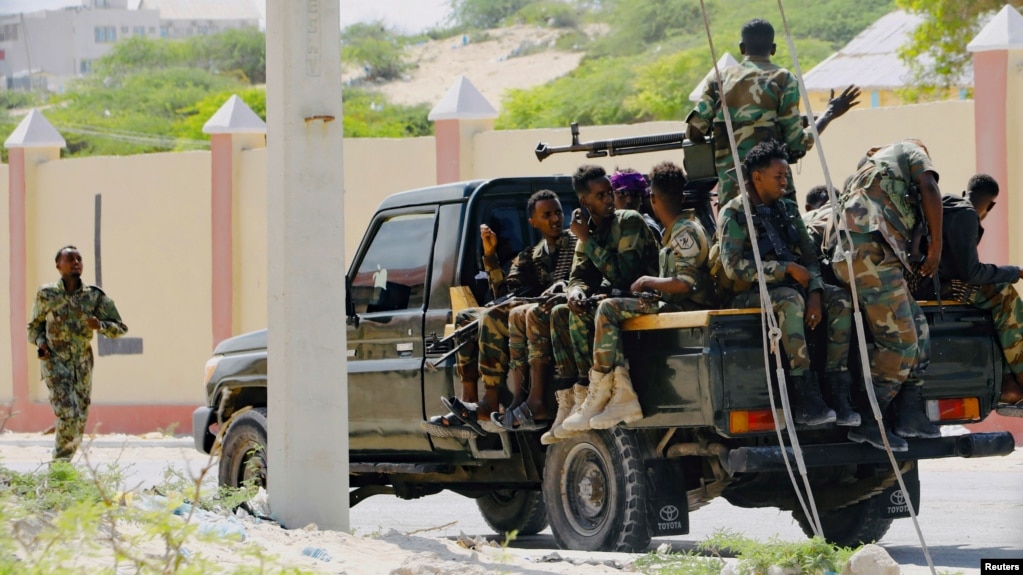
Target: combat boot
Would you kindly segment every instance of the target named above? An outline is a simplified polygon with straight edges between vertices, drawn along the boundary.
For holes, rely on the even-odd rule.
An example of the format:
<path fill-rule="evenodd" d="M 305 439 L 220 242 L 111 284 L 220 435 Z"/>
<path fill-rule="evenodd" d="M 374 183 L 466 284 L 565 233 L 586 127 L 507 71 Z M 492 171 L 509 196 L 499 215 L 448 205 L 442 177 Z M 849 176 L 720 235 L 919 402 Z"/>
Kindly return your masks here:
<path fill-rule="evenodd" d="M 895 400 L 896 422 L 894 429 L 895 434 L 904 438 L 936 438 L 941 437 L 940 429 L 930 421 L 926 414 L 923 400 L 920 390 L 920 386 L 912 383 L 905 383 Z"/>
<path fill-rule="evenodd" d="M 550 429 L 542 435 L 540 440 L 543 445 L 549 445 L 562 440 L 555 433 L 561 426 L 563 422 L 571 412 L 574 405 L 575 394 L 573 388 L 555 391 L 555 396 L 558 406 L 558 408 L 555 419 Z"/>
<path fill-rule="evenodd" d="M 851 441 L 858 443 L 866 443 L 878 449 L 884 450 L 885 448 L 880 429 L 876 421 L 865 421 L 858 427 L 851 429 L 848 433 L 847 438 Z M 893 452 L 904 452 L 908 451 L 908 444 L 905 440 L 890 432 L 886 428 L 884 433 Z M 884 399 L 878 398 L 878 405 L 883 416 L 892 399 Z"/>
<path fill-rule="evenodd" d="M 571 388 L 572 398 L 572 407 L 566 419 L 577 413 L 581 410 L 588 393 L 589 388 L 577 383 Z M 581 431 L 573 431 L 565 429 L 563 424 L 564 419 L 561 424 L 556 427 L 552 427 L 552 433 L 556 439 L 561 440 L 569 438 L 579 434 Z"/>
<path fill-rule="evenodd" d="M 591 369 L 587 394 L 579 410 L 568 417 L 562 424 L 562 430 L 581 432 L 590 429 L 590 420 L 604 409 L 611 397 L 611 390 L 614 379 L 614 372 L 601 373 Z"/>
<path fill-rule="evenodd" d="M 833 406 L 836 413 L 836 425 L 840 426 L 855 427 L 861 425 L 861 416 L 852 407 L 850 401 L 850 393 L 853 382 L 851 373 L 846 369 L 845 371 L 827 373 L 825 377 L 827 383 L 824 390 L 828 396 L 828 404 Z"/>
<path fill-rule="evenodd" d="M 794 408 L 794 423 L 805 425 L 819 425 L 836 421 L 836 413 L 824 403 L 819 386 L 806 375 L 788 377 L 796 394 L 796 404 Z"/>
<path fill-rule="evenodd" d="M 605 429 L 613 427 L 620 423 L 632 423 L 643 418 L 642 410 L 636 394 L 632 385 L 629 371 L 627 366 L 616 366 L 614 370 L 612 394 L 608 403 L 602 412 L 591 418 L 589 424 L 592 429 Z"/>

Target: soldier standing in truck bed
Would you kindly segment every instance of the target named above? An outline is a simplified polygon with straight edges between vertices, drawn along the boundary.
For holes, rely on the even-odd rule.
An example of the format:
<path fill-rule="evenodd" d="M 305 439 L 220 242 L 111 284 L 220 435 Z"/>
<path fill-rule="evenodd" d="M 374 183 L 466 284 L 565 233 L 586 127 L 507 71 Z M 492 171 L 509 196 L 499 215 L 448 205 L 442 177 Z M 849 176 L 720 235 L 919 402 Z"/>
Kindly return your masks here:
<path fill-rule="evenodd" d="M 447 415 L 434 417 L 421 424 L 425 432 L 442 436 L 450 435 L 451 428 L 467 426 L 477 433 L 500 430 L 491 420 L 491 414 L 498 411 L 500 384 L 506 373 L 509 385 L 521 401 L 526 378 L 527 340 L 526 317 L 533 305 L 512 304 L 466 309 L 459 312 L 454 321 L 458 327 L 480 319 L 479 339 L 461 348 L 457 354 L 456 367 L 462 386 L 460 397 L 444 400 L 452 412 Z M 483 262 L 495 299 L 512 293 L 526 297 L 537 296 L 558 281 L 566 281 L 576 238 L 563 229 L 563 213 L 557 195 L 548 189 L 532 194 L 527 203 L 530 224 L 543 236 L 537 245 L 527 248 L 516 256 L 506 276 L 497 257 L 498 238 L 487 225 L 480 226 L 484 254 Z M 541 404 L 533 404 L 532 417 L 547 419 L 547 413 Z M 481 374 L 484 385 L 484 397 L 479 399 L 478 384 Z M 533 383 L 540 386 L 541 399 L 543 381 Z"/>
<path fill-rule="evenodd" d="M 709 82 L 699 102 L 686 118 L 688 139 L 700 143 L 712 132 L 718 176 L 718 206 L 722 207 L 738 194 L 738 182 L 735 173 L 736 159 L 740 163 L 753 146 L 768 139 L 779 139 L 788 146 L 791 162 L 797 161 L 809 150 L 813 142 L 810 131 L 803 128 L 799 110 L 799 92 L 797 80 L 788 70 L 772 63 L 769 58 L 775 54 L 774 29 L 770 23 L 761 19 L 751 19 L 743 25 L 739 50 L 745 57 L 740 64 L 721 71 L 723 87 L 714 79 Z M 842 115 L 858 103 L 859 89 L 851 85 L 836 99 L 833 92 L 827 108 L 816 122 L 817 132 L 822 133 L 832 120 Z M 722 109 L 722 96 L 729 110 L 739 157 L 733 160 Z M 787 191 L 794 194 L 790 175 Z"/>
<path fill-rule="evenodd" d="M 758 244 L 769 294 L 783 335 L 781 341 L 789 362 L 789 378 L 796 395 L 794 422 L 807 425 L 816 425 L 833 422 L 843 426 L 859 426 L 862 418 L 851 407 L 849 397 L 852 381 L 848 366 L 852 304 L 849 294 L 844 289 L 824 283 L 819 270 L 818 252 L 804 225 L 795 201 L 784 198 L 787 180 L 789 154 L 784 144 L 776 140 L 768 140 L 755 146 L 746 157 L 743 166 Z M 722 208 L 718 222 L 721 235 L 721 264 L 728 277 L 750 287 L 735 296 L 731 307 L 761 307 L 760 293 L 757 287 L 758 273 L 742 200 L 737 196 Z M 812 380 L 805 328 L 814 329 L 826 319 L 828 335 L 825 385 L 820 386 Z M 821 395 L 821 387 L 828 390 L 834 410 L 828 407 Z"/>

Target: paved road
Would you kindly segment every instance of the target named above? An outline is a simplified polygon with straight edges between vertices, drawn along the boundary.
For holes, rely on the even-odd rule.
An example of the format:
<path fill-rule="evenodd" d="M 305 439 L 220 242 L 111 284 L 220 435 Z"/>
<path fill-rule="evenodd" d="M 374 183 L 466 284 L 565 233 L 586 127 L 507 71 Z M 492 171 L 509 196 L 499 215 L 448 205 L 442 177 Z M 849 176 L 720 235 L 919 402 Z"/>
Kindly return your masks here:
<path fill-rule="evenodd" d="M 1023 558 L 1023 449 L 1009 457 L 971 460 L 957 459 L 926 461 L 921 465 L 922 508 L 920 512 L 921 527 L 938 571 L 978 573 L 981 558 Z M 460 534 L 490 536 L 492 532 L 479 516 L 473 501 L 447 492 L 418 500 L 402 501 L 390 496 L 373 496 L 351 510 L 351 526 L 358 534 L 365 535 L 392 529 L 402 532 L 421 531 L 424 535 L 455 536 Z M 90 461 L 102 465 L 118 459 L 127 468 L 128 486 L 149 485 L 160 482 L 166 469 L 171 468 L 196 475 L 209 460 L 192 449 L 190 439 L 145 439 L 105 436 L 91 444 Z M 760 540 L 778 539 L 797 541 L 805 538 L 789 514 L 767 509 L 751 510 L 737 508 L 720 499 L 690 515 L 691 534 L 654 540 L 654 546 L 667 542 L 677 550 L 690 550 L 718 529 L 731 529 Z M 0 465 L 22 471 L 35 469 L 49 459 L 52 437 L 0 435 Z M 924 574 L 926 565 L 911 519 L 899 519 L 880 542 L 910 575 Z M 536 536 L 519 538 L 514 544 L 523 554 L 557 548 L 549 530 Z"/>

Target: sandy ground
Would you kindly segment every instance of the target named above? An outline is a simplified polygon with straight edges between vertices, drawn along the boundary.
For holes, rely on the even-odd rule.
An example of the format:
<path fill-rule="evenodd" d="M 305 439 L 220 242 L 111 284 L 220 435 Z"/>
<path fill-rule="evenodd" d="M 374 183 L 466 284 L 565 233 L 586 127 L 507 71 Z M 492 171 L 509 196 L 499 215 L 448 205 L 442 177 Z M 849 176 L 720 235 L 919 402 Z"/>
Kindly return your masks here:
<path fill-rule="evenodd" d="M 518 26 L 487 31 L 490 39 L 463 44 L 462 36 L 424 43 L 409 48 L 409 61 L 415 64 L 406 79 L 374 86 L 393 102 L 405 104 L 427 103 L 431 106 L 439 101 L 460 75 L 465 75 L 480 91 L 495 108 L 500 108 L 502 95 L 508 88 L 524 88 L 542 84 L 564 75 L 577 67 L 583 56 L 582 52 L 566 52 L 553 50 L 554 41 L 566 30 Z M 348 70 L 343 76 L 345 81 L 358 80 L 362 75 L 362 70 Z M 547 47 L 541 52 L 519 56 L 513 54 L 526 49 L 539 51 L 540 47 Z M 600 27 L 591 27 L 586 29 L 590 35 L 600 33 Z"/>

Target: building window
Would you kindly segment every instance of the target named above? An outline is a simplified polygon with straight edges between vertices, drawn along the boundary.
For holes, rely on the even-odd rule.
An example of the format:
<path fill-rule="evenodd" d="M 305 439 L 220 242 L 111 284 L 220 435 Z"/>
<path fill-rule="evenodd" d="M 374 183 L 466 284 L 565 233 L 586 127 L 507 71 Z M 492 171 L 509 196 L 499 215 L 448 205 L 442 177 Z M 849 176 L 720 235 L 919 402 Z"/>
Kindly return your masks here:
<path fill-rule="evenodd" d="M 94 29 L 96 43 L 109 43 L 116 42 L 117 38 L 117 31 L 115 26 L 96 26 Z"/>
<path fill-rule="evenodd" d="M 92 72 L 92 60 L 84 59 L 80 61 L 80 74 L 88 74 Z"/>
<path fill-rule="evenodd" d="M 168 38 L 170 35 L 170 30 L 169 26 L 161 26 L 160 29 L 160 37 L 163 38 Z"/>
<path fill-rule="evenodd" d="M 218 32 L 218 27 L 215 25 L 210 25 L 209 28 L 209 32 L 214 34 Z"/>
<path fill-rule="evenodd" d="M 207 35 L 208 33 L 208 28 L 205 26 L 198 26 L 197 31 L 198 35 Z"/>
<path fill-rule="evenodd" d="M 133 29 L 133 35 L 138 36 L 145 36 L 146 32 L 144 26 L 135 26 Z"/>
<path fill-rule="evenodd" d="M 0 27 L 0 42 L 11 41 L 18 41 L 18 24 L 7 24 Z"/>
<path fill-rule="evenodd" d="M 121 26 L 121 33 L 124 37 L 125 36 L 129 33 L 129 27 L 127 26 Z"/>

